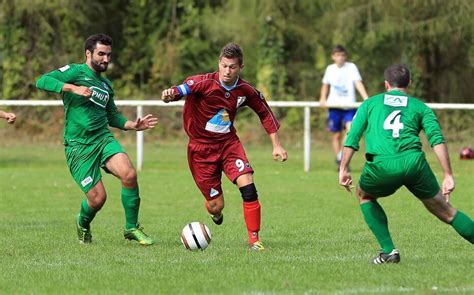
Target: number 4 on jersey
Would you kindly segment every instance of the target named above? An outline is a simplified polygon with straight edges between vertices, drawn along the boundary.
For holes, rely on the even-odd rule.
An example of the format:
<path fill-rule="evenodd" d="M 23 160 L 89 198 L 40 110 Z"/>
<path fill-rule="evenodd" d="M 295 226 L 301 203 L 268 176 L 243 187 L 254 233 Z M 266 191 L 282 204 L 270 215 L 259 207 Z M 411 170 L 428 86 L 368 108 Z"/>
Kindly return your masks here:
<path fill-rule="evenodd" d="M 384 126 L 383 126 L 385 130 L 392 130 L 392 137 L 397 138 L 400 136 L 399 131 L 404 128 L 404 124 L 400 122 L 401 114 L 401 110 L 396 110 L 394 111 L 388 115 L 384 122 Z"/>

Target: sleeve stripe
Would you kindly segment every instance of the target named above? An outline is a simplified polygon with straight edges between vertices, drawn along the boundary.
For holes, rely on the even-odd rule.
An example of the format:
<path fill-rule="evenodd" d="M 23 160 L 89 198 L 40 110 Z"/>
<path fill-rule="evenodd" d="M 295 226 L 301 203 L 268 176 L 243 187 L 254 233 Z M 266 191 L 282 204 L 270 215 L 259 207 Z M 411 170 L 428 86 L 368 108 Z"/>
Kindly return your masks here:
<path fill-rule="evenodd" d="M 191 92 L 188 85 L 186 84 L 182 84 L 177 86 L 178 91 L 181 96 L 185 96 L 191 93 Z"/>

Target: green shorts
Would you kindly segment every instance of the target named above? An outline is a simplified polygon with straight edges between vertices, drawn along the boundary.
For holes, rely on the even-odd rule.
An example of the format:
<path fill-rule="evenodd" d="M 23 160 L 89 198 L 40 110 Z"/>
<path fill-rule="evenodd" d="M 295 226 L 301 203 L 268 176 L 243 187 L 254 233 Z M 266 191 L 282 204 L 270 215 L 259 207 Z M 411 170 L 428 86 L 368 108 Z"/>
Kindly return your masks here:
<path fill-rule="evenodd" d="M 102 167 L 107 172 L 105 169 L 105 164 L 106 160 L 115 154 L 120 153 L 125 153 L 125 152 L 121 145 L 112 136 L 108 136 L 99 139 L 95 142 L 91 144 L 70 144 L 65 147 L 66 160 L 72 176 L 83 192 L 86 193 L 101 179 L 101 175 L 100 168 Z"/>
<path fill-rule="evenodd" d="M 426 160 L 425 155 L 422 151 L 414 150 L 409 150 L 396 155 L 386 156 L 374 156 L 371 162 L 369 158 L 362 172 L 359 183 L 362 190 L 375 197 L 384 197 L 392 194 L 403 185 L 407 187 L 417 198 L 422 199 L 432 198 L 439 192 L 440 188 L 436 178 Z"/>

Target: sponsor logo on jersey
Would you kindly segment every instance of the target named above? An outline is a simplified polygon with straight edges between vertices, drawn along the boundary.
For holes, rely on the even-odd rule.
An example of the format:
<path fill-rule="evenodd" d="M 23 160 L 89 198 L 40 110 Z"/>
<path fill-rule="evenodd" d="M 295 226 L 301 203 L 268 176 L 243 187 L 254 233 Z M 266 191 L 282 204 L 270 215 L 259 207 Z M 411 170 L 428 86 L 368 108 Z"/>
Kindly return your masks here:
<path fill-rule="evenodd" d="M 86 81 L 90 81 L 94 79 L 87 77 L 86 77 L 83 79 Z"/>
<path fill-rule="evenodd" d="M 213 188 L 211 188 L 210 192 L 210 196 L 211 198 L 216 196 L 219 195 L 219 191 Z"/>
<path fill-rule="evenodd" d="M 211 118 L 206 124 L 205 130 L 212 132 L 219 133 L 226 133 L 230 132 L 230 128 L 232 124 L 230 120 L 228 112 L 224 109 L 221 109 L 218 113 Z"/>
<path fill-rule="evenodd" d="M 260 95 L 260 99 L 263 100 L 265 99 L 264 95 L 262 93 L 258 94 Z"/>
<path fill-rule="evenodd" d="M 349 92 L 345 85 L 332 85 L 334 90 L 336 91 L 336 95 L 340 97 L 343 97 L 348 96 Z"/>
<path fill-rule="evenodd" d="M 91 183 L 93 180 L 91 176 L 86 177 L 84 180 L 81 181 L 81 185 L 84 187 Z"/>
<path fill-rule="evenodd" d="M 194 84 L 194 80 L 188 80 L 186 83 L 190 86 L 192 86 Z"/>
<path fill-rule="evenodd" d="M 64 72 L 68 70 L 69 68 L 70 70 L 70 66 L 68 65 L 66 65 L 58 69 L 60 72 Z"/>
<path fill-rule="evenodd" d="M 228 92 L 225 93 L 225 98 L 229 98 L 230 97 L 230 93 Z"/>
<path fill-rule="evenodd" d="M 238 96 L 237 99 L 237 103 L 236 107 L 238 108 L 239 107 L 245 102 L 246 98 L 246 96 Z"/>
<path fill-rule="evenodd" d="M 105 108 L 108 102 L 110 97 L 108 92 L 100 88 L 95 86 L 91 86 L 90 89 L 92 90 L 92 94 L 90 98 L 90 101 L 103 108 Z"/>
<path fill-rule="evenodd" d="M 407 106 L 408 98 L 407 96 L 403 96 L 391 95 L 385 94 L 384 97 L 384 104 L 387 105 L 398 107 L 400 106 L 405 107 Z"/>
<path fill-rule="evenodd" d="M 106 90 L 110 90 L 109 86 L 104 82 L 102 82 L 103 85 Z"/>

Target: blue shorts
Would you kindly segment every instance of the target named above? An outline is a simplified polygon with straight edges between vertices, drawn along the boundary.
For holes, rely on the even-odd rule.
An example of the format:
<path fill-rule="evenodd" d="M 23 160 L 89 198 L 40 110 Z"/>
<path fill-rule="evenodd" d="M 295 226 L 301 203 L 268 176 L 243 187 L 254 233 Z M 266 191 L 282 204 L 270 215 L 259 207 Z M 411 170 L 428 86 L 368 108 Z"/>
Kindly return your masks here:
<path fill-rule="evenodd" d="M 343 130 L 346 123 L 351 122 L 352 122 L 354 116 L 356 112 L 356 109 L 345 110 L 339 109 L 329 109 L 329 112 L 327 122 L 327 130 L 331 132 L 339 132 Z"/>

